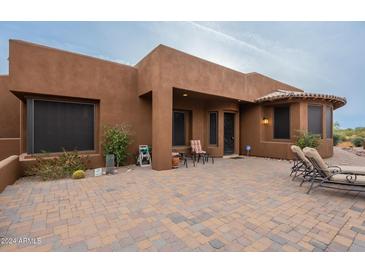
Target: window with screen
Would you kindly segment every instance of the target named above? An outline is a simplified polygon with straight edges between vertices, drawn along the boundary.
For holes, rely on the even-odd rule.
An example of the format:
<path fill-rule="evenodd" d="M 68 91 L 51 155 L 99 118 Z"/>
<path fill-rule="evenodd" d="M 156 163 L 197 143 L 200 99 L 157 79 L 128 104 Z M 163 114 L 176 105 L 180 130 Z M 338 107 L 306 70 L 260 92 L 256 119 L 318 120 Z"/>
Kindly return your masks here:
<path fill-rule="evenodd" d="M 332 107 L 327 107 L 326 112 L 326 137 L 328 138 L 332 138 L 333 136 L 333 117 L 332 119 L 333 112 Z"/>
<path fill-rule="evenodd" d="M 94 150 L 94 104 L 64 102 L 27 99 L 27 111 L 28 143 L 27 147 L 28 153 L 55 152 L 60 152 L 64 150 L 69 151 L 73 150 L 84 151 Z"/>
<path fill-rule="evenodd" d="M 186 145 L 185 132 L 185 112 L 181 111 L 174 111 L 173 114 L 173 145 L 176 146 L 181 146 Z"/>
<path fill-rule="evenodd" d="M 322 138 L 322 106 L 310 105 L 308 107 L 308 132 L 312 134 L 320 135 Z"/>
<path fill-rule="evenodd" d="M 277 139 L 290 139 L 290 107 L 288 106 L 281 106 L 279 107 L 274 107 L 274 138 Z"/>
<path fill-rule="evenodd" d="M 213 145 L 217 145 L 218 144 L 217 137 L 218 133 L 217 135 L 218 116 L 218 113 L 216 112 L 210 112 L 209 115 L 209 144 Z"/>

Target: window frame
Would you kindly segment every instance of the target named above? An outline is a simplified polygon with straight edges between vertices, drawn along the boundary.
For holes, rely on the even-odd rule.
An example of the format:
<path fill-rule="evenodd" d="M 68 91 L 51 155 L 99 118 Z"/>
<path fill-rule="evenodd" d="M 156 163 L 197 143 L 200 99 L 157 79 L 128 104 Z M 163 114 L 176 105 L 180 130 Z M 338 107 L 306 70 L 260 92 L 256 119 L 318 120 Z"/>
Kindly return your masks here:
<path fill-rule="evenodd" d="M 26 120 L 26 132 L 27 130 L 26 150 L 27 154 L 38 155 L 42 154 L 42 152 L 34 152 L 34 102 L 37 101 L 54 102 L 63 103 L 87 105 L 93 105 L 93 149 L 89 150 L 78 150 L 79 152 L 86 153 L 95 153 L 97 146 L 97 118 L 96 120 L 97 102 L 88 102 L 77 100 L 60 99 L 54 98 L 30 97 L 26 97 L 26 111 L 27 115 Z M 57 152 L 50 152 L 49 155 L 56 155 L 62 153 L 62 150 Z"/>
<path fill-rule="evenodd" d="M 186 122 L 187 124 L 186 115 L 187 111 L 183 110 L 174 109 L 173 111 L 172 128 L 172 146 L 175 147 L 183 147 L 187 145 L 186 142 L 187 133 Z M 182 113 L 184 116 L 184 131 L 183 129 L 184 134 L 183 138 L 184 140 L 184 144 L 180 145 L 181 144 L 176 144 L 174 143 L 175 139 L 174 136 L 175 138 L 174 126 L 175 122 L 174 115 L 176 113 Z"/>
<path fill-rule="evenodd" d="M 323 109 L 324 109 L 322 104 L 308 104 L 307 109 L 307 130 L 309 134 L 319 135 L 321 140 L 322 139 L 324 138 L 324 125 L 323 120 L 324 116 L 323 113 Z M 310 126 L 309 111 L 310 107 L 315 107 L 320 108 L 321 118 L 320 120 L 321 124 L 321 133 L 314 133 L 310 131 Z"/>
<path fill-rule="evenodd" d="M 326 138 L 328 139 L 332 139 L 333 137 L 333 107 L 331 106 L 327 106 L 326 109 Z M 328 136 L 328 130 L 327 132 L 328 128 L 328 114 L 329 112 L 331 116 L 330 127 L 330 136 Z"/>
<path fill-rule="evenodd" d="M 213 146 L 217 147 L 219 142 L 218 132 L 219 116 L 219 112 L 217 111 L 208 111 L 208 142 L 209 146 Z M 216 143 L 211 143 L 211 114 L 215 114 L 216 116 L 216 126 L 215 135 Z"/>
<path fill-rule="evenodd" d="M 272 121 L 273 119 L 272 125 L 273 123 L 272 130 L 272 134 L 273 140 L 282 140 L 286 141 L 291 140 L 291 135 L 292 137 L 291 130 L 291 123 L 292 125 L 291 116 L 291 106 L 290 104 L 288 105 L 279 105 L 273 106 L 273 111 L 272 113 L 273 117 Z M 275 133 L 275 109 L 278 108 L 287 108 L 288 110 L 289 117 L 288 122 L 288 127 L 289 131 L 288 138 L 276 138 Z"/>

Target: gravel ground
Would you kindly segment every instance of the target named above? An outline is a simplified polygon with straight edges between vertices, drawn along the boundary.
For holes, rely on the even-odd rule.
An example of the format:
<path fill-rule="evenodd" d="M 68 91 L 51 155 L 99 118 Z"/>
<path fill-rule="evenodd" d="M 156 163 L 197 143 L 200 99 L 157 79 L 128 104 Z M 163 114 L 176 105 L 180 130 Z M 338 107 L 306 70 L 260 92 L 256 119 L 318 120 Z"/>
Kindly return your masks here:
<path fill-rule="evenodd" d="M 331 165 L 348 165 L 361 166 L 365 166 L 365 157 L 362 157 L 350 152 L 337 147 L 334 147 L 334 153 L 333 157 L 324 160 L 327 162 Z"/>

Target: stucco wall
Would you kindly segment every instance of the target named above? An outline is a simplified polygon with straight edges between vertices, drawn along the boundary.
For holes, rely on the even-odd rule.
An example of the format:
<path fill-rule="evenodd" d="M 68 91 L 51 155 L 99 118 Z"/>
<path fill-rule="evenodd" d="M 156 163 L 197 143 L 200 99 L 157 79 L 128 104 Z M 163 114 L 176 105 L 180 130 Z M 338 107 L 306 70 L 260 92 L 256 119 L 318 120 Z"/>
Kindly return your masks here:
<path fill-rule="evenodd" d="M 208 61 L 177 50 L 163 45 L 160 45 L 136 65 L 139 70 L 139 90 L 140 94 L 158 88 L 160 84 L 166 86 L 201 92 L 212 95 L 222 96 L 234 99 L 239 99 L 245 101 L 251 101 L 270 92 L 275 89 L 286 89 L 299 91 L 303 91 L 295 87 L 270 78 L 258 73 L 250 73 L 246 74 Z"/>
<path fill-rule="evenodd" d="M 0 161 L 10 156 L 15 155 L 19 155 L 20 147 L 20 138 L 0 138 Z"/>
<path fill-rule="evenodd" d="M 99 110 L 98 115 L 100 123 L 96 122 L 96 126 L 99 127 L 97 148 L 95 153 L 99 154 L 100 164 L 102 164 L 102 149 L 101 144 L 102 130 L 105 125 L 114 125 L 120 123 L 127 123 L 131 125 L 134 135 L 134 142 L 131 148 L 131 153 L 136 153 L 139 144 L 151 144 L 151 100 L 147 98 L 141 98 L 137 96 L 137 72 L 135 68 L 116 63 L 54 49 L 21 41 L 11 40 L 10 45 L 10 82 L 9 89 L 21 98 L 29 94 L 33 94 L 49 96 L 62 96 L 71 99 L 90 99 L 99 101 Z M 23 123 L 21 136 L 25 136 L 26 127 Z M 21 152 L 25 152 L 24 145 Z"/>
<path fill-rule="evenodd" d="M 17 97 L 9 92 L 9 76 L 0 76 L 0 108 L 1 112 L 0 117 L 0 161 L 12 155 L 18 155 L 20 146 L 20 103 Z"/>
<path fill-rule="evenodd" d="M 18 138 L 20 129 L 19 123 L 20 119 L 20 104 L 18 99 L 14 95 L 9 92 L 9 76 L 0 76 L 0 108 L 1 112 L 0 119 L 0 138 Z"/>
<path fill-rule="evenodd" d="M 272 139 L 270 126 L 263 129 L 261 123 L 264 114 L 269 116 L 271 109 L 252 104 L 254 99 L 267 94 L 276 89 L 301 90 L 297 88 L 257 73 L 242 73 L 170 48 L 162 45 L 157 47 L 134 67 L 20 41 L 12 40 L 10 43 L 8 88 L 0 85 L 0 89 L 9 89 L 22 100 L 20 109 L 17 113 L 19 121 L 18 134 L 21 139 L 20 153 L 26 152 L 26 106 L 23 99 L 28 95 L 61 98 L 68 100 L 92 100 L 97 102 L 96 138 L 97 146 L 93 154 L 93 163 L 103 164 L 101 141 L 103 127 L 108 124 L 127 123 L 131 125 L 135 137 L 130 151 L 135 154 L 139 144 L 153 145 L 153 168 L 159 170 L 171 168 L 172 133 L 172 108 L 192 109 L 192 138 L 201 140 L 204 148 L 210 153 L 217 156 L 223 155 L 224 111 L 236 112 L 236 131 L 235 152 L 242 152 L 244 145 L 251 143 L 254 155 L 281 158 L 291 158 L 290 144 L 293 140 L 286 142 L 278 142 Z M 306 129 L 306 104 L 296 103 L 292 105 L 292 133 L 298 129 Z M 218 146 L 208 146 L 208 111 L 219 111 L 218 132 Z M 194 101 L 193 97 L 177 100 L 172 94 L 175 89 L 185 90 L 210 96 L 212 100 L 199 99 Z M 320 150 L 324 155 L 331 155 L 331 139 L 323 140 Z"/>
<path fill-rule="evenodd" d="M 241 137 L 240 148 L 242 153 L 245 153 L 244 147 L 249 144 L 252 148 L 251 155 L 258 156 L 285 159 L 293 159 L 294 155 L 291 151 L 290 146 L 295 143 L 301 131 L 307 131 L 308 127 L 307 113 L 308 103 L 305 101 L 295 101 L 290 103 L 290 140 L 277 140 L 273 138 L 273 107 L 276 105 L 282 105 L 284 102 L 268 105 L 246 105 L 241 107 L 241 120 L 240 125 Z M 320 144 L 318 150 L 322 157 L 327 158 L 333 156 L 333 142 L 332 138 L 326 138 L 325 131 L 326 127 L 325 110 L 323 107 L 323 117 L 322 129 L 324 138 L 320 140 Z M 264 125 L 262 121 L 264 117 L 269 119 L 269 125 Z M 322 104 L 325 108 L 327 105 L 328 104 Z"/>
<path fill-rule="evenodd" d="M 17 156 L 11 156 L 1 161 L 0 162 L 0 192 L 1 192 L 5 189 L 7 185 L 10 185 L 14 183 L 18 178 L 22 176 L 22 171 L 20 167 L 19 161 L 19 157 Z"/>
<path fill-rule="evenodd" d="M 303 91 L 303 90 L 271 78 L 269 77 L 256 72 L 254 72 L 246 74 L 245 89 L 246 96 L 247 96 L 251 99 L 256 99 L 259 97 L 266 95 L 272 91 L 278 89 L 288 90 L 293 91 Z"/>
<path fill-rule="evenodd" d="M 256 73 L 247 74 L 239 72 L 162 45 L 161 44 L 135 66 L 138 68 L 138 93 L 142 95 L 152 90 L 152 121 L 153 125 L 152 130 L 152 143 L 154 155 L 153 167 L 158 170 L 171 168 L 171 159 L 172 137 L 161 133 L 162 131 L 171 132 L 172 111 L 173 107 L 170 100 L 172 100 L 172 93 L 174 88 L 229 98 L 237 102 L 250 102 L 259 97 L 265 95 L 278 88 L 283 89 L 300 90 L 296 88 Z M 209 148 L 212 154 L 222 155 L 221 151 L 222 147 L 217 148 Z M 239 134 L 237 133 L 236 147 L 237 153 L 240 148 Z M 218 127 L 223 127 L 223 115 L 219 115 L 220 122 Z M 238 130 L 240 116 L 236 114 L 237 132 Z M 218 128 L 220 132 L 223 132 L 222 128 Z"/>

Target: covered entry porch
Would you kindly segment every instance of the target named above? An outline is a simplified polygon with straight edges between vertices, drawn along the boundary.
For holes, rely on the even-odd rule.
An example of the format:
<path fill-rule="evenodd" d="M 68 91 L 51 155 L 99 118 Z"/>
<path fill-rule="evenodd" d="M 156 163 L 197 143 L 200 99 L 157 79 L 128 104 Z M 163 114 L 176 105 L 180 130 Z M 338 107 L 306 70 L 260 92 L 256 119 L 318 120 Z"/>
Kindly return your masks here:
<path fill-rule="evenodd" d="M 172 88 L 171 97 L 171 103 L 169 107 L 164 109 L 164 115 L 159 116 L 164 122 L 157 123 L 156 115 L 161 107 L 156 104 L 157 99 L 152 95 L 152 111 L 153 115 L 152 128 L 153 168 L 158 170 L 171 169 L 171 152 L 178 152 L 187 154 L 191 154 L 191 140 L 200 140 L 202 149 L 212 156 L 217 157 L 221 157 L 227 155 L 238 155 L 240 152 L 240 105 L 246 103 L 239 100 L 224 97 L 205 94 L 202 92 L 189 90 L 178 88 Z M 157 132 L 156 125 L 160 124 L 161 128 Z M 163 157 L 161 151 L 165 151 Z"/>

